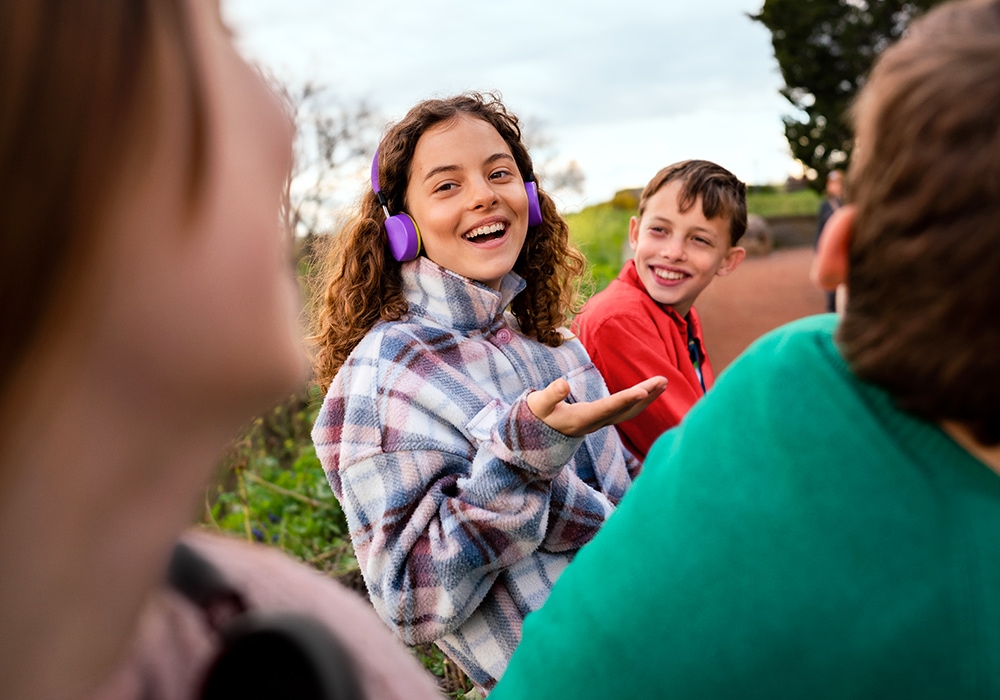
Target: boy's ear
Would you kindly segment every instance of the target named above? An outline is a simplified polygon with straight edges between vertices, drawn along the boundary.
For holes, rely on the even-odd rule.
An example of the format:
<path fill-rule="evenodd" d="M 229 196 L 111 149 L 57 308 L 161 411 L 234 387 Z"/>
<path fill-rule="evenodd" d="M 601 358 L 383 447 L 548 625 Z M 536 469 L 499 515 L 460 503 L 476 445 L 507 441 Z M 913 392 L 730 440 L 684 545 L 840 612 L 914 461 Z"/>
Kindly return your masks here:
<path fill-rule="evenodd" d="M 729 275 L 744 259 L 746 255 L 746 249 L 738 246 L 732 246 L 726 254 L 720 267 L 715 274 L 721 276 Z"/>
<path fill-rule="evenodd" d="M 638 216 L 631 216 L 629 224 L 629 242 L 630 248 L 634 251 L 636 250 L 639 232 L 639 225 L 640 221 Z"/>
<path fill-rule="evenodd" d="M 820 235 L 816 254 L 813 261 L 810 275 L 812 283 L 823 290 L 831 291 L 847 281 L 849 248 L 853 236 L 856 213 L 856 207 L 852 205 L 845 205 L 836 210 L 831 216 Z"/>

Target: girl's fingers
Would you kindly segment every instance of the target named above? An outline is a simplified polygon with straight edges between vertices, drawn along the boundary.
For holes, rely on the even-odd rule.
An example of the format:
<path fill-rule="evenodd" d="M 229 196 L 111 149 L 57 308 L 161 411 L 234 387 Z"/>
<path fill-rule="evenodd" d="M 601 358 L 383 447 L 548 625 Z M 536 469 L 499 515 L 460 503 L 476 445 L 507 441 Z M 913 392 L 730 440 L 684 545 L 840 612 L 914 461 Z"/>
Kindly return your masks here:
<path fill-rule="evenodd" d="M 666 379 L 662 377 L 652 377 L 632 387 L 595 401 L 569 404 L 564 401 L 569 394 L 569 384 L 563 379 L 556 380 L 544 389 L 529 394 L 527 399 L 529 407 L 535 415 L 552 428 L 569 436 L 580 437 L 606 426 L 626 420 L 637 415 L 662 393 L 666 386 Z"/>

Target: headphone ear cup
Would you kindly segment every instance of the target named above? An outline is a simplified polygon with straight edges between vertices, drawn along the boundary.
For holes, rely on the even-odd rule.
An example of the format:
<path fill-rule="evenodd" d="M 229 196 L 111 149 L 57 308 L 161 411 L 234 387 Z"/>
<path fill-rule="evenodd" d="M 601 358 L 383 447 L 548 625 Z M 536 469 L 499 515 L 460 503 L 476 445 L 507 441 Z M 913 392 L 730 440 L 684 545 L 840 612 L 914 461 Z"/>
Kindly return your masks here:
<path fill-rule="evenodd" d="M 415 222 L 405 212 L 386 218 L 385 227 L 388 243 L 393 256 L 398 261 L 403 262 L 414 259 L 420 251 L 421 245 L 420 234 Z"/>
<path fill-rule="evenodd" d="M 536 181 L 526 181 L 525 185 L 528 201 L 528 222 L 529 226 L 536 226 L 542 223 L 542 216 Z"/>

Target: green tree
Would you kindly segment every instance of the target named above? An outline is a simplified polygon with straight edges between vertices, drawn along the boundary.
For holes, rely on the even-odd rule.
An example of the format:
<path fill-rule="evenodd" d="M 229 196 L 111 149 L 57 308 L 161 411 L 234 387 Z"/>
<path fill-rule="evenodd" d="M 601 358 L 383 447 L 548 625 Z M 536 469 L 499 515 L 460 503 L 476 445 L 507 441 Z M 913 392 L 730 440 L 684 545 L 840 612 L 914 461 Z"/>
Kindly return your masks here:
<path fill-rule="evenodd" d="M 796 114 L 784 117 L 785 133 L 793 156 L 805 166 L 812 186 L 820 191 L 830 170 L 845 167 L 849 160 L 853 146 L 847 111 L 878 54 L 902 35 L 911 20 L 942 0 L 766 0 L 759 13 L 749 17 L 766 25 L 772 36 L 772 44 L 785 84 L 780 92 L 797 110 Z"/>

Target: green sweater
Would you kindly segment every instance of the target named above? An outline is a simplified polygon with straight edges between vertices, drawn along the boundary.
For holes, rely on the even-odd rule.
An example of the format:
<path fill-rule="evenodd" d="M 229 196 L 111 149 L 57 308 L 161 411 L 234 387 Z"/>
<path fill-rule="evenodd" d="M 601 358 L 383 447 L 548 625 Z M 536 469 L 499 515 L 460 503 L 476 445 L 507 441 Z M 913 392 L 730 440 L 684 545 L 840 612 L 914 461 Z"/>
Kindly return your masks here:
<path fill-rule="evenodd" d="M 936 427 L 897 410 L 886 392 L 855 379 L 833 344 L 834 316 L 800 320 L 761 339 L 736 362 L 679 426 L 659 438 L 622 505 L 564 573 L 543 608 L 527 618 L 522 641 L 492 699 L 529 698 L 905 697 L 910 698 L 993 697 L 1000 695 L 1000 478 Z"/>

